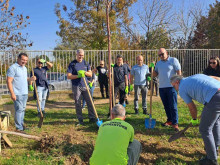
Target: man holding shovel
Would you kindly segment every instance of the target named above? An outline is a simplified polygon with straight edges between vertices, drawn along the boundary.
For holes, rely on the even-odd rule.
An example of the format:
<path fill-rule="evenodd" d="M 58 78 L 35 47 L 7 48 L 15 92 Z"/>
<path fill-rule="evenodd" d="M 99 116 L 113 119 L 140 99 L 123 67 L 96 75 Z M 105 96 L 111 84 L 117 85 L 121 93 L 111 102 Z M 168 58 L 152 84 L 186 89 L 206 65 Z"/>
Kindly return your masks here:
<path fill-rule="evenodd" d="M 196 106 L 193 101 L 193 99 L 203 104 L 204 106 L 201 116 L 199 130 L 202 136 L 204 142 L 206 154 L 208 155 L 199 161 L 199 165 L 217 165 L 218 148 L 220 144 L 220 81 L 217 80 L 211 77 L 207 76 L 203 74 L 197 74 L 192 76 L 185 78 L 179 75 L 174 75 L 176 76 L 171 77 L 170 81 L 172 85 L 179 93 L 181 97 L 188 106 L 192 117 L 191 123 L 194 125 L 198 124 L 199 122 L 197 118 L 197 110 Z"/>
<path fill-rule="evenodd" d="M 36 77 L 34 76 L 30 78 L 27 77 L 27 68 L 24 66 L 26 65 L 28 61 L 28 57 L 26 53 L 20 53 L 18 56 L 17 62 L 9 67 L 8 71 L 7 72 L 7 83 L 9 91 L 11 95 L 11 99 L 12 99 L 14 103 L 15 113 L 15 117 L 14 115 L 15 121 L 16 131 L 19 132 L 24 133 L 23 131 L 25 130 L 24 123 L 24 119 L 26 104 L 28 97 L 28 81 L 35 81 L 36 79 Z"/>
<path fill-rule="evenodd" d="M 114 165 L 136 165 L 139 159 L 139 158 L 141 151 L 141 146 L 140 142 L 134 139 L 134 130 L 132 126 L 128 123 L 124 121 L 126 117 L 125 116 L 125 109 L 122 105 L 118 104 L 113 107 L 112 112 L 112 120 L 104 123 L 100 126 L 97 139 L 96 140 L 96 144 L 91 158 L 90 159 L 90 165 L 105 165 L 109 164 Z"/>
<path fill-rule="evenodd" d="M 68 67 L 67 72 L 67 78 L 72 80 L 72 85 L 73 97 L 75 101 L 76 113 L 79 123 L 76 125 L 84 125 L 83 121 L 82 110 L 81 101 L 82 95 L 85 100 L 87 104 L 88 110 L 89 121 L 91 122 L 95 122 L 98 120 L 96 120 L 94 111 L 92 103 L 90 99 L 90 97 L 83 79 L 85 76 L 92 77 L 92 73 L 90 65 L 84 60 L 84 50 L 82 49 L 78 49 L 76 59 L 71 62 Z M 86 77 L 85 79 L 87 84 L 88 84 L 88 81 Z"/>
<path fill-rule="evenodd" d="M 176 58 L 170 57 L 169 57 L 167 52 L 164 48 L 160 48 L 158 52 L 158 56 L 159 56 L 161 60 L 157 62 L 157 63 L 153 72 L 153 76 L 156 77 L 158 76 L 159 82 L 159 92 L 161 99 L 163 103 L 167 118 L 166 122 L 161 125 L 164 126 L 171 126 L 173 127 L 175 131 L 179 131 L 178 124 L 178 118 L 177 99 L 177 93 L 170 83 L 170 78 L 174 75 L 176 74 L 181 75 L 181 67 L 179 62 Z"/>
<path fill-rule="evenodd" d="M 139 95 L 141 92 L 142 96 L 142 102 L 143 114 L 147 114 L 147 91 L 146 76 L 149 72 L 149 69 L 147 65 L 145 64 L 143 64 L 143 56 L 139 55 L 136 59 L 137 59 L 137 65 L 135 65 L 132 67 L 131 74 L 131 89 L 134 88 L 134 93 L 135 91 L 134 102 L 134 106 L 135 114 L 139 114 L 138 105 Z M 134 87 L 133 86 L 133 77 L 134 79 Z"/>

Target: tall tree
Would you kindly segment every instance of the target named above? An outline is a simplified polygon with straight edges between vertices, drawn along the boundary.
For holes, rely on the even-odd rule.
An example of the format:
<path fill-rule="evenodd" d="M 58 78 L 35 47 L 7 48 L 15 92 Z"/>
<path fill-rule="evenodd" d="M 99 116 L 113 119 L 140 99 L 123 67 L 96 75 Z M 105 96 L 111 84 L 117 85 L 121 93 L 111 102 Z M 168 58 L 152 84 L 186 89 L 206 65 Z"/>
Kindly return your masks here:
<path fill-rule="evenodd" d="M 55 12 L 58 18 L 58 22 L 60 26 L 60 31 L 56 32 L 61 38 L 61 44 L 67 45 L 71 45 L 75 48 L 79 46 L 79 44 L 82 48 L 93 49 L 107 49 L 107 39 L 106 16 L 106 6 L 105 1 L 99 0 L 72 0 L 74 5 L 68 11 L 67 6 L 63 5 L 61 11 L 61 5 L 57 4 L 55 8 Z M 120 29 L 120 25 L 122 22 L 127 24 L 130 22 L 130 18 L 128 16 L 128 7 L 132 5 L 137 0 L 114 0 L 109 11 L 109 15 L 111 32 L 112 44 L 117 43 L 117 33 Z M 67 17 L 65 18 L 64 13 Z M 77 45 L 74 44 L 77 43 Z"/>
<path fill-rule="evenodd" d="M 8 0 L 0 0 L 0 50 L 15 49 L 23 49 L 27 47 L 25 46 L 32 46 L 32 44 L 30 41 L 28 44 L 27 38 L 28 34 L 24 34 L 24 36 L 21 32 L 22 29 L 26 28 L 29 23 L 29 22 L 26 21 L 29 19 L 29 16 L 26 16 L 26 17 L 21 14 L 15 14 L 15 7 L 13 7 L 9 8 L 10 1 Z"/>
<path fill-rule="evenodd" d="M 172 5 L 166 0 L 140 0 L 138 3 L 139 6 L 136 12 L 135 11 L 136 20 L 131 23 L 130 26 L 125 25 L 123 26 L 126 31 L 133 37 L 143 50 L 144 49 L 150 49 L 160 47 L 160 45 L 169 46 L 167 40 L 169 40 L 169 34 L 171 34 L 172 30 L 172 23 L 174 19 L 173 15 L 171 11 Z"/>

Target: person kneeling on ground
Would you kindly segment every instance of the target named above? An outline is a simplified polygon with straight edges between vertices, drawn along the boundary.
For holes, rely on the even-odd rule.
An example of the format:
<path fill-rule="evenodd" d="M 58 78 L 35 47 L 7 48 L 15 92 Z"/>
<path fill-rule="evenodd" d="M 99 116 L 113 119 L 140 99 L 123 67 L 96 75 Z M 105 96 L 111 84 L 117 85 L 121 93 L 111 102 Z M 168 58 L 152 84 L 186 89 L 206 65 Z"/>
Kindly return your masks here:
<path fill-rule="evenodd" d="M 142 149 L 140 142 L 134 139 L 134 130 L 132 126 L 128 123 L 124 121 L 126 117 L 125 116 L 125 109 L 122 105 L 118 104 L 113 107 L 112 112 L 112 120 L 104 123 L 100 126 L 98 134 L 96 141 L 95 148 L 93 152 L 92 156 L 90 159 L 90 165 L 102 165 L 106 164 L 115 165 L 136 165 L 139 159 L 139 158 L 141 151 L 141 147 Z"/>

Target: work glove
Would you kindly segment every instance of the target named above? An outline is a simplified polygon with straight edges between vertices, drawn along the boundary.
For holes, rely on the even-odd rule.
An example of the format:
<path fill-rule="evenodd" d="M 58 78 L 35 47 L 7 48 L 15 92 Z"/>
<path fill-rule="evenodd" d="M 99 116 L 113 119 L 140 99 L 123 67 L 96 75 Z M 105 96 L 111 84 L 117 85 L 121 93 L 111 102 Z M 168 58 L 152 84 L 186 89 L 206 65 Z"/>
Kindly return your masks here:
<path fill-rule="evenodd" d="M 134 87 L 134 85 L 132 83 L 130 86 L 130 91 L 133 91 Z"/>
<path fill-rule="evenodd" d="M 150 63 L 150 67 L 153 68 L 154 68 L 155 64 L 154 66 L 154 63 Z"/>
<path fill-rule="evenodd" d="M 99 76 L 99 73 L 97 73 L 96 76 Z"/>
<path fill-rule="evenodd" d="M 80 70 L 76 73 L 78 73 L 77 77 L 80 78 L 85 77 L 85 71 L 84 70 Z"/>
<path fill-rule="evenodd" d="M 111 64 L 111 67 L 114 67 L 115 64 Z"/>
<path fill-rule="evenodd" d="M 149 76 L 147 76 L 147 81 L 151 81 L 151 77 Z"/>
<path fill-rule="evenodd" d="M 189 122 L 191 122 L 193 126 L 195 126 L 199 124 L 199 120 L 197 119 L 191 119 L 191 121 Z"/>
<path fill-rule="evenodd" d="M 33 91 L 34 89 L 32 85 L 29 85 L 29 91 Z"/>
<path fill-rule="evenodd" d="M 91 82 L 89 82 L 89 84 L 90 90 L 93 86 L 93 83 Z"/>
<path fill-rule="evenodd" d="M 126 86 L 125 89 L 125 93 L 128 94 L 128 86 Z"/>
<path fill-rule="evenodd" d="M 40 59 L 41 64 L 42 63 L 46 63 L 46 60 L 42 59 Z"/>

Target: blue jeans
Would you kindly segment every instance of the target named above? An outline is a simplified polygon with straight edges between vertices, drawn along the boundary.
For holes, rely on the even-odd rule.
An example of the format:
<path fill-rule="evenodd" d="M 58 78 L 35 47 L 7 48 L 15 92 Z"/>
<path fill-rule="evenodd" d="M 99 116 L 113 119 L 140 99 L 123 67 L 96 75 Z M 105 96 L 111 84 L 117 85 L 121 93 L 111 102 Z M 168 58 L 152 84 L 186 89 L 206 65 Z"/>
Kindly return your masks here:
<path fill-rule="evenodd" d="M 90 93 L 93 100 L 93 95 L 95 87 L 94 85 L 90 90 Z M 82 108 L 84 108 L 86 103 L 85 99 L 83 97 L 83 103 Z"/>
<path fill-rule="evenodd" d="M 178 124 L 178 117 L 177 100 L 177 94 L 176 90 L 172 87 L 169 87 L 165 88 L 159 88 L 159 91 L 161 99 L 163 103 L 164 107 L 167 117 L 167 121 L 171 121 L 173 125 Z"/>
<path fill-rule="evenodd" d="M 28 95 L 16 95 L 16 100 L 14 102 L 15 113 L 15 117 L 14 117 L 16 129 L 21 130 L 23 130 L 24 119 L 26 104 L 28 97 Z"/>
<path fill-rule="evenodd" d="M 43 87 L 37 86 L 37 90 L 39 99 L 39 103 L 42 111 L 44 111 L 45 107 L 46 97 L 47 97 L 48 89 L 45 87 Z M 40 112 L 38 105 L 38 104 L 37 102 L 38 112 Z"/>

